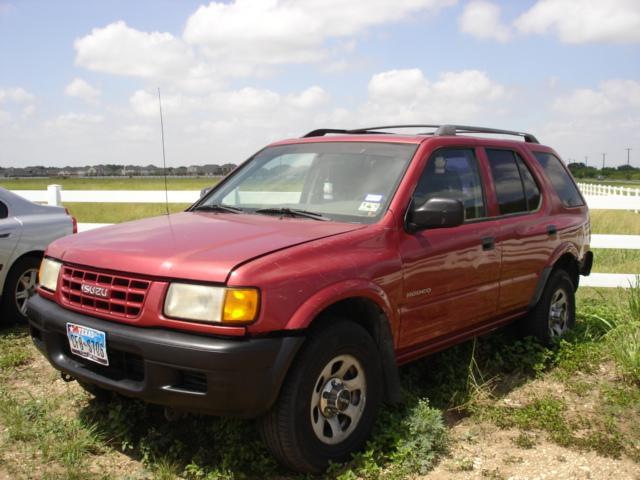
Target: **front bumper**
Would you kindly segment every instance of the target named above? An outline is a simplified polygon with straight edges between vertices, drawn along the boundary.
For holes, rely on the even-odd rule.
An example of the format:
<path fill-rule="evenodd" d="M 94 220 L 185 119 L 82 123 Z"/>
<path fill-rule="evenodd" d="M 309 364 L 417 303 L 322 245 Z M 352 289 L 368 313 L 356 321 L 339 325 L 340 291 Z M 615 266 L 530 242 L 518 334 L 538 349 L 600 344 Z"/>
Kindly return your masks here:
<path fill-rule="evenodd" d="M 126 395 L 169 407 L 215 415 L 254 418 L 266 412 L 275 401 L 289 366 L 304 340 L 299 336 L 273 338 L 225 339 L 156 328 L 142 328 L 98 319 L 66 310 L 55 303 L 36 295 L 28 301 L 28 315 L 33 342 L 55 368 L 81 381 Z M 70 353 L 66 332 L 66 322 L 79 324 L 105 332 L 110 366 L 105 367 Z"/>

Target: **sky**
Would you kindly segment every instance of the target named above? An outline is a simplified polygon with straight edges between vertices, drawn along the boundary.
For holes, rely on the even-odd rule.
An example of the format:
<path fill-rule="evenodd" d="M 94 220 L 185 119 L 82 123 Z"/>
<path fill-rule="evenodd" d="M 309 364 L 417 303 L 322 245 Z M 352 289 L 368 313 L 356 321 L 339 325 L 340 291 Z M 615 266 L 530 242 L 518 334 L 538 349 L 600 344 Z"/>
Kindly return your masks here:
<path fill-rule="evenodd" d="M 162 163 L 157 89 L 161 89 L 168 166 L 239 163 L 269 142 L 299 136 L 315 128 L 351 128 L 400 123 L 456 123 L 528 131 L 559 152 L 565 161 L 579 161 L 601 167 L 604 152 L 607 167 L 626 163 L 628 147 L 632 165 L 640 167 L 640 0 L 220 0 L 209 3 L 189 0 L 112 0 L 107 2 L 0 0 L 0 166 L 78 166 L 104 163 L 145 165 Z"/>

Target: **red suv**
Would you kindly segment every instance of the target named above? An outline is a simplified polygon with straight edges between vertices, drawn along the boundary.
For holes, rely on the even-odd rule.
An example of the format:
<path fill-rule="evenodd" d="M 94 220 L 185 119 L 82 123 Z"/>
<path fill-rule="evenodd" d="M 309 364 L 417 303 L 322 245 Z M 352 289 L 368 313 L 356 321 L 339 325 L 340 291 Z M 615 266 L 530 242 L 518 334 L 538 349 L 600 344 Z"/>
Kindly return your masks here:
<path fill-rule="evenodd" d="M 522 318 L 529 331 L 546 343 L 563 334 L 575 321 L 574 295 L 581 274 L 588 276 L 592 262 L 588 209 L 569 172 L 554 151 L 526 133 L 465 126 L 408 125 L 351 130 L 318 129 L 299 139 L 277 142 L 259 151 L 185 212 L 113 226 L 58 240 L 49 246 L 40 273 L 39 294 L 28 302 L 32 340 L 54 367 L 92 392 L 109 390 L 175 409 L 218 415 L 257 418 L 267 446 L 287 467 L 306 472 L 319 472 L 331 461 L 342 461 L 366 443 L 381 402 L 399 398 L 398 366 Z M 425 133 L 402 135 L 389 132 L 406 126 Z M 488 138 L 488 133 L 523 137 L 524 141 Z"/>

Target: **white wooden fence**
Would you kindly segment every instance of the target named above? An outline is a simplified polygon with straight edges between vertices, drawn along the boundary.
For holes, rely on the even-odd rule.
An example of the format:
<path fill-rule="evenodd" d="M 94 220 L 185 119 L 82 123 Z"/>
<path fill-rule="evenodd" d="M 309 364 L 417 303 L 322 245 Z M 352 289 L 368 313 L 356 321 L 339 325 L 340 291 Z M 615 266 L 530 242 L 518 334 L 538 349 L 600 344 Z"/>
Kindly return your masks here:
<path fill-rule="evenodd" d="M 13 192 L 31 201 L 53 205 L 60 205 L 64 203 L 83 202 L 106 203 L 164 203 L 167 197 L 170 203 L 186 203 L 190 204 L 198 200 L 201 192 L 195 191 L 132 190 L 119 190 L 115 191 L 99 190 L 63 190 L 60 185 L 49 185 L 47 190 L 42 191 L 28 190 L 17 190 Z M 586 199 L 590 209 L 632 210 L 636 212 L 640 211 L 640 189 L 624 187 L 579 183 L 578 185 Z M 298 194 L 294 192 L 268 192 L 276 203 L 282 201 L 288 202 L 293 200 Z M 245 201 L 251 201 L 249 197 L 255 196 L 262 198 L 268 194 L 264 192 L 240 192 L 241 199 Z"/>
<path fill-rule="evenodd" d="M 199 191 L 134 190 L 130 191 L 82 190 L 63 190 L 60 185 L 49 185 L 45 191 L 19 190 L 13 192 L 31 201 L 59 206 L 65 203 L 81 202 L 104 203 L 164 203 L 168 197 L 169 203 L 194 203 L 201 196 Z M 640 211 L 640 189 L 596 184 L 578 183 L 590 209 L 632 210 L 636 212 Z M 592 234 L 591 248 L 630 249 L 640 249 L 640 235 L 610 235 Z M 608 274 L 594 273 L 580 282 L 585 286 L 600 287 L 628 287 L 637 281 L 636 274 Z M 240 201 L 251 202 L 254 196 L 264 200 L 264 196 L 270 196 L 273 203 L 283 202 L 288 203 L 297 201 L 300 193 L 294 192 L 239 192 Z M 79 231 L 85 231 L 106 226 L 109 224 L 88 224 L 79 224 Z"/>
<path fill-rule="evenodd" d="M 640 188 L 584 183 L 577 183 L 588 204 L 590 209 L 632 210 L 636 213 L 640 212 Z"/>
<path fill-rule="evenodd" d="M 578 182 L 578 186 L 583 194 L 584 195 L 611 196 L 631 196 L 640 197 L 640 188 L 636 188 L 589 183 Z"/>

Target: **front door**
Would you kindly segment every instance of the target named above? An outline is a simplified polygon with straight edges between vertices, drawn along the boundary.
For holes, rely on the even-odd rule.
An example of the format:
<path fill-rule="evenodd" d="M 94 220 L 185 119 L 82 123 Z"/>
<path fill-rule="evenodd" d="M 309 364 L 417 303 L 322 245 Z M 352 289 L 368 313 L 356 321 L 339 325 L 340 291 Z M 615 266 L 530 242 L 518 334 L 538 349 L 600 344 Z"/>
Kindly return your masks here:
<path fill-rule="evenodd" d="M 403 263 L 404 287 L 401 309 L 401 329 L 398 347 L 402 349 L 423 344 L 487 320 L 496 314 L 499 290 L 500 256 L 495 240 L 497 233 L 497 222 L 488 218 L 487 208 L 480 166 L 474 149 L 447 148 L 438 150 L 432 154 L 427 163 L 413 195 L 414 204 L 420 204 L 431 198 L 452 198 L 461 200 L 465 208 L 465 223 L 456 227 L 424 230 L 416 233 L 403 232 L 400 244 L 400 252 Z"/>

